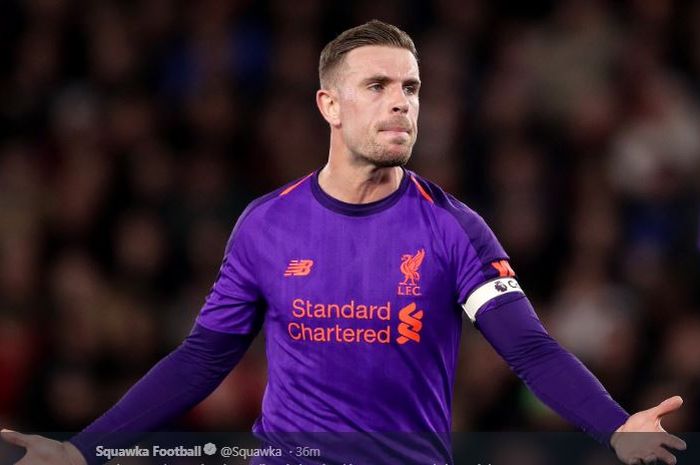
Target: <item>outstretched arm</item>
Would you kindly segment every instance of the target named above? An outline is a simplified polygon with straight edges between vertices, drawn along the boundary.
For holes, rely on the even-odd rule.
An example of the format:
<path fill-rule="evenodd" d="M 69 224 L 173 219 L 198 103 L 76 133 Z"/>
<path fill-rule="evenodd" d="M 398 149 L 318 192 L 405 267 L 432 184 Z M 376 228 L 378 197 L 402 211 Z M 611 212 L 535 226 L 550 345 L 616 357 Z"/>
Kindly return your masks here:
<path fill-rule="evenodd" d="M 591 372 L 572 354 L 561 347 L 547 332 L 536 315 L 527 298 L 521 294 L 497 296 L 477 312 L 475 324 L 485 337 L 515 372 L 542 401 L 563 417 L 606 445 L 611 444 L 620 459 L 627 463 L 653 455 L 669 464 L 675 463 L 675 457 L 661 446 L 683 449 L 686 445 L 678 438 L 662 431 L 659 420 L 661 415 L 680 407 L 678 401 L 662 404 L 666 410 L 659 407 L 630 416 L 617 404 Z M 644 431 L 659 431 L 659 436 L 644 436 L 636 445 L 618 435 L 612 436 L 617 431 L 639 432 Z M 651 429 L 654 423 L 658 429 Z"/>
<path fill-rule="evenodd" d="M 38 436 L 32 436 L 11 432 L 3 432 L 2 437 L 9 442 L 27 449 L 27 454 L 15 465 L 28 465 L 32 463 L 81 465 L 79 454 L 85 457 L 83 463 L 96 464 L 104 461 L 95 457 L 95 445 L 109 445 L 115 433 L 122 433 L 120 443 L 130 437 L 137 439 L 139 433 L 156 430 L 184 413 L 209 395 L 223 380 L 243 356 L 255 336 L 223 333 L 210 330 L 196 323 L 191 333 L 181 345 L 158 363 L 139 381 L 108 411 L 67 443 L 61 443 Z"/>

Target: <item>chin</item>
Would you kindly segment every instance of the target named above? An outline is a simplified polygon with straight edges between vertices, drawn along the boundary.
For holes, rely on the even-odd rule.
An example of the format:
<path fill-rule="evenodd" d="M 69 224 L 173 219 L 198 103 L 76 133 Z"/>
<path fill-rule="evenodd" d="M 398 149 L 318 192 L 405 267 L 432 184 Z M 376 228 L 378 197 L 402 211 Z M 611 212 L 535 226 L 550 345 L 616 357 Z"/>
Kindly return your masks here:
<path fill-rule="evenodd" d="M 360 159 L 379 168 L 403 166 L 408 162 L 411 156 L 413 144 L 375 144 L 377 143 L 363 147 L 363 150 L 354 152 L 355 156 Z"/>

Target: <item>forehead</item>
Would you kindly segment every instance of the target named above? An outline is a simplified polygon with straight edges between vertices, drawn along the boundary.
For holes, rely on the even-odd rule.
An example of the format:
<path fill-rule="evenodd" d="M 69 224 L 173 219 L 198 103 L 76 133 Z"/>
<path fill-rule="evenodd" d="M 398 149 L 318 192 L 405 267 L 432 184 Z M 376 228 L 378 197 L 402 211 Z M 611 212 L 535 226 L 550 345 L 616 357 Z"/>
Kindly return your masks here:
<path fill-rule="evenodd" d="M 395 80 L 418 79 L 419 73 L 417 61 L 410 51 L 402 48 L 383 46 L 364 46 L 352 50 L 346 55 L 341 73 L 348 79 L 357 80 L 376 75 L 383 75 Z"/>

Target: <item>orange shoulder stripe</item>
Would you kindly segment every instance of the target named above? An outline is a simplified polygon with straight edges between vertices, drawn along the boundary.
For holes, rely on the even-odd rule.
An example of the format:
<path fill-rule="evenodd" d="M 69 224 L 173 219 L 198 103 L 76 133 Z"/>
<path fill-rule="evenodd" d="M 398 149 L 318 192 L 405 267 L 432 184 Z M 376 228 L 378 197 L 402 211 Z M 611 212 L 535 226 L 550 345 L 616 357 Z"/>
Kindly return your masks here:
<path fill-rule="evenodd" d="M 414 175 L 411 175 L 411 179 L 416 186 L 421 195 L 427 200 L 431 203 L 434 203 L 434 201 L 429 194 L 428 194 L 417 180 Z"/>
<path fill-rule="evenodd" d="M 279 196 L 284 196 L 288 194 L 293 190 L 303 183 L 305 181 L 311 176 L 315 173 L 312 172 L 300 180 L 296 183 L 288 187 L 279 194 Z"/>

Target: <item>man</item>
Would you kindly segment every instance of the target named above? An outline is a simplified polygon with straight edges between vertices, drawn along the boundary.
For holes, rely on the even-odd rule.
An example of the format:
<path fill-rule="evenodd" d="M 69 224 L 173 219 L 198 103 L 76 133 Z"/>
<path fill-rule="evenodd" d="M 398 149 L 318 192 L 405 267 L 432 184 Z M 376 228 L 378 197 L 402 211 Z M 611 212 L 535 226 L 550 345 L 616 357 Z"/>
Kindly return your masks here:
<path fill-rule="evenodd" d="M 547 334 L 517 282 L 506 254 L 480 216 L 433 184 L 404 169 L 417 136 L 420 81 L 416 50 L 407 33 L 377 20 L 343 32 L 322 50 L 319 70 L 321 87 L 316 96 L 318 108 L 331 128 L 329 160 L 324 168 L 253 202 L 240 217 L 232 233 L 219 274 L 189 337 L 180 347 L 160 362 L 110 410 L 67 444 L 7 431 L 3 438 L 28 450 L 19 464 L 100 463 L 93 455 L 96 445 L 110 434 L 154 430 L 205 398 L 233 368 L 265 321 L 269 376 L 260 417 L 253 428 L 259 434 L 286 432 L 450 432 L 453 382 L 460 338 L 463 310 L 510 366 L 547 405 L 600 441 L 610 443 L 623 463 L 658 460 L 671 464 L 676 460 L 667 448 L 684 449 L 684 442 L 661 429 L 660 417 L 680 407 L 682 400 L 676 396 L 649 410 L 629 416 L 582 365 Z M 636 443 L 621 432 L 659 432 Z M 437 450 L 449 458 L 449 444 L 442 443 Z"/>

